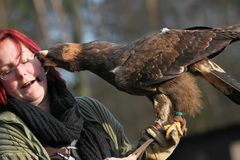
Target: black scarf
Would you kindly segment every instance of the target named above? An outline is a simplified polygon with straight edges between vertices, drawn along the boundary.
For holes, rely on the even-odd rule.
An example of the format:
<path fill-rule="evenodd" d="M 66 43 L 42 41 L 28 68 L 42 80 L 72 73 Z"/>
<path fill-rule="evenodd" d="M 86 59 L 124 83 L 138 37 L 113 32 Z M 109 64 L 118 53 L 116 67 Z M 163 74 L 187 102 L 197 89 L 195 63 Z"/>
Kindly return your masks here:
<path fill-rule="evenodd" d="M 67 89 L 60 87 L 53 83 L 49 83 L 49 93 L 51 101 L 51 114 L 43 111 L 39 109 L 39 108 L 28 103 L 17 100 L 11 97 L 8 97 L 8 104 L 4 109 L 14 113 L 21 118 L 30 129 L 40 142 L 44 145 L 55 147 L 59 147 L 69 145 L 74 139 L 78 139 L 77 147 L 79 156 L 83 160 L 101 160 L 107 157 L 114 156 L 111 149 L 108 138 L 99 125 L 85 120 L 84 119 L 79 108 L 78 104 L 75 99 Z"/>

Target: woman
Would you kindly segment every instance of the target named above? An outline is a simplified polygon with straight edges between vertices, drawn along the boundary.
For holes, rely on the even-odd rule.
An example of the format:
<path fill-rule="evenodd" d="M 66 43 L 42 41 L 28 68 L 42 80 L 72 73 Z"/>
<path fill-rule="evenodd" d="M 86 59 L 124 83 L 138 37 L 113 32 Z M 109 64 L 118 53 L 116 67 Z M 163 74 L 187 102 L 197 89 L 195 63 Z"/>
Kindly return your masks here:
<path fill-rule="evenodd" d="M 82 97 L 74 98 L 71 93 L 67 90 L 65 83 L 58 72 L 53 67 L 46 70 L 41 66 L 41 62 L 33 54 L 41 49 L 29 38 L 23 34 L 15 30 L 5 29 L 7 30 L 0 30 L 0 121 L 0 159 L 57 159 L 62 158 L 71 159 L 71 158 L 87 160 L 98 160 L 110 157 L 123 157 L 129 155 L 133 149 L 124 134 L 122 127 L 105 107 L 98 101 L 88 97 Z M 179 141 L 180 136 L 177 136 L 177 143 L 167 147 L 165 157 L 168 157 Z M 137 158 L 134 154 L 122 159 L 132 160 Z M 150 148 L 150 154 L 155 154 L 155 151 Z M 119 159 L 117 158 L 108 158 L 111 159 Z"/>

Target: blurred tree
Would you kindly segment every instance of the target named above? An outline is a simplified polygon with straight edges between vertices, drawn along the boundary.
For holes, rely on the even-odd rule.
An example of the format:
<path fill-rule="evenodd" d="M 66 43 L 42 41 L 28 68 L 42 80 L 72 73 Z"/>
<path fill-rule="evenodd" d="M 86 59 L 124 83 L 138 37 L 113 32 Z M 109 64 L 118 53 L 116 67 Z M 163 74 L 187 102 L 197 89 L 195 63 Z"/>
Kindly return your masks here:
<path fill-rule="evenodd" d="M 62 0 L 50 0 L 53 10 L 53 12 L 56 18 L 57 24 L 58 29 L 60 34 L 61 34 L 59 38 L 59 41 L 72 41 L 72 34 L 70 34 L 66 31 L 67 21 L 67 17 L 63 4 Z"/>
<path fill-rule="evenodd" d="M 6 8 L 5 1 L 4 0 L 0 0 L 0 5 L 1 3 L 0 8 L 0 20 L 1 18 L 0 28 L 7 28 L 7 21 Z"/>
<path fill-rule="evenodd" d="M 2 16 L 5 14 L 6 18 L 0 19 L 1 24 L 6 24 L 3 26 L 10 28 L 14 28 L 27 34 L 27 35 L 31 35 L 31 36 L 35 41 L 39 42 L 40 40 L 41 35 L 39 35 L 40 31 L 40 27 L 38 21 L 38 20 L 36 17 L 36 12 L 33 5 L 33 1 L 31 0 L 14 1 L 12 0 L 1 0 L 0 2 L 1 7 L 6 7 L 2 10 L 5 10 Z M 33 30 L 34 27 L 34 32 Z"/>
<path fill-rule="evenodd" d="M 161 21 L 159 18 L 159 14 L 160 16 L 159 11 L 160 1 L 156 0 L 145 0 L 148 16 L 148 19 L 149 29 L 152 30 L 156 29 L 159 25 Z"/>
<path fill-rule="evenodd" d="M 81 19 L 82 15 L 81 15 L 79 10 L 80 10 L 83 8 L 78 0 L 67 0 L 69 1 L 64 1 L 64 4 L 67 15 L 68 14 L 67 16 L 70 22 L 72 22 L 70 28 L 72 28 L 72 40 L 75 42 L 80 42 L 82 39 L 82 31 L 81 33 L 83 26 L 81 22 Z M 80 9 L 78 8 L 82 8 Z"/>
<path fill-rule="evenodd" d="M 47 6 L 44 0 L 33 0 L 34 5 L 38 16 L 41 32 L 42 33 L 45 44 L 52 44 L 52 42 L 49 36 L 50 28 L 50 26 L 48 22 L 48 13 Z"/>

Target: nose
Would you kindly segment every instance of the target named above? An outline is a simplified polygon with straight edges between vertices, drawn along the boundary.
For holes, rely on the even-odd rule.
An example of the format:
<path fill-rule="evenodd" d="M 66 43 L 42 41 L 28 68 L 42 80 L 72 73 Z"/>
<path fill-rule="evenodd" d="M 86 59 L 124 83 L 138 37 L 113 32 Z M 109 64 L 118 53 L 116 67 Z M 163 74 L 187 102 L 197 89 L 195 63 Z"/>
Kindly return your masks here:
<path fill-rule="evenodd" d="M 26 69 L 20 64 L 16 67 L 15 71 L 15 75 L 17 79 L 21 79 L 25 76 L 23 75 L 26 75 Z"/>

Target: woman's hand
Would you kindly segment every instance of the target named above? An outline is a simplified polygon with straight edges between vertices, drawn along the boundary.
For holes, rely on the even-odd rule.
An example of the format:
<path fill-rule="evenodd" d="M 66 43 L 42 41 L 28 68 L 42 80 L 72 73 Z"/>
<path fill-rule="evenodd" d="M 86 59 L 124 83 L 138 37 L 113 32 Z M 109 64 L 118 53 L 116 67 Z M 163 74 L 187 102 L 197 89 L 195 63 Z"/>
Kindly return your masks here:
<path fill-rule="evenodd" d="M 135 155 L 130 155 L 127 157 L 122 158 L 118 158 L 112 157 L 104 159 L 106 160 L 137 160 L 137 156 Z"/>

